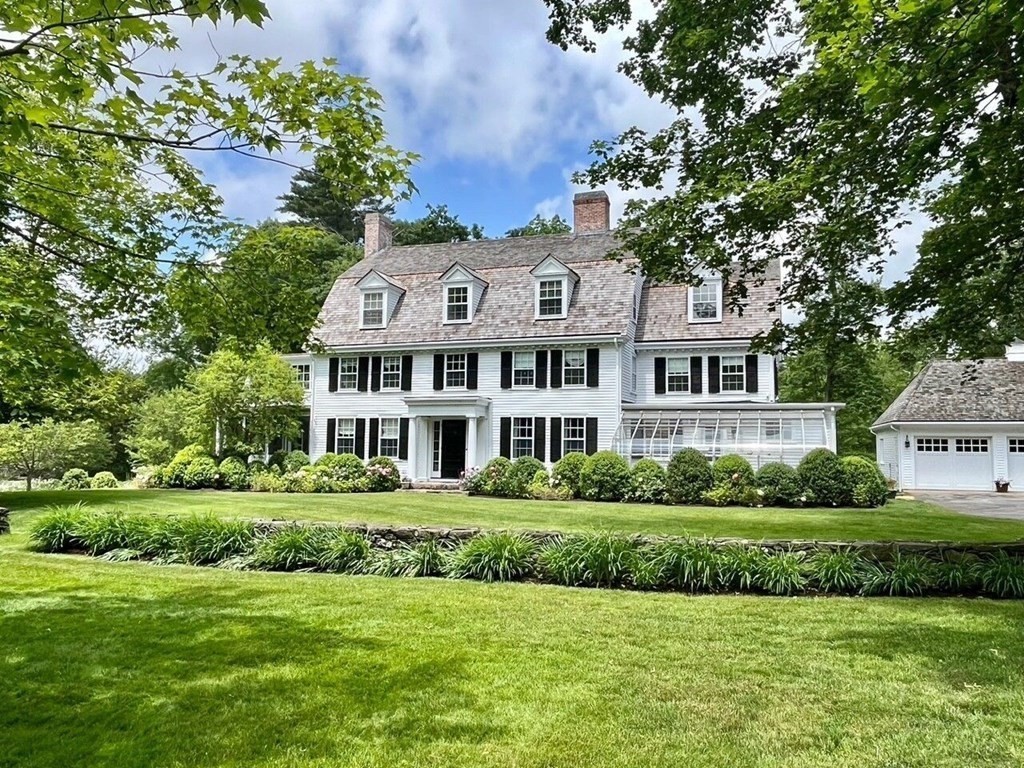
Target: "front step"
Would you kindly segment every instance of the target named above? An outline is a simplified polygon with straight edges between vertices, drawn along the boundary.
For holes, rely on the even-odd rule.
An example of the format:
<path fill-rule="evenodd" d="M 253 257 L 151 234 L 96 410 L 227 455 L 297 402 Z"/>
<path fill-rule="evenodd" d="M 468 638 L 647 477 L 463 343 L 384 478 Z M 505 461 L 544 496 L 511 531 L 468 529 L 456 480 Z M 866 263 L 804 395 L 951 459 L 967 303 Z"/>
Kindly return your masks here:
<path fill-rule="evenodd" d="M 454 493 L 465 494 L 466 492 L 462 490 L 458 481 L 452 480 L 434 480 L 430 481 L 425 481 L 403 482 L 403 490 L 439 493 Z"/>

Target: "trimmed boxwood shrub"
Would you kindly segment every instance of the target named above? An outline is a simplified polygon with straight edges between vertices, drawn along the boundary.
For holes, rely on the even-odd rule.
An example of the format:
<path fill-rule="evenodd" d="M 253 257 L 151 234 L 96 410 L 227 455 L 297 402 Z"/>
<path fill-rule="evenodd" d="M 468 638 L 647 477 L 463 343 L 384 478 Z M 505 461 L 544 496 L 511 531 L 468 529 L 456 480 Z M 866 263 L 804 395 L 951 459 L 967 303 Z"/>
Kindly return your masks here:
<path fill-rule="evenodd" d="M 283 450 L 277 450 L 270 454 L 267 462 L 269 466 L 274 466 L 279 467 L 282 471 L 286 471 L 285 462 L 288 453 Z"/>
<path fill-rule="evenodd" d="M 669 500 L 674 503 L 693 504 L 701 502 L 704 494 L 713 488 L 713 476 L 711 466 L 706 457 L 695 448 L 687 448 L 673 455 L 667 469 L 667 492 Z"/>
<path fill-rule="evenodd" d="M 798 478 L 796 469 L 782 462 L 774 462 L 763 465 L 757 472 L 755 478 L 755 486 L 760 493 L 762 501 L 766 505 L 794 506 L 800 504 L 803 491 Z"/>
<path fill-rule="evenodd" d="M 218 468 L 214 459 L 208 456 L 203 456 L 193 460 L 188 466 L 183 475 L 183 486 L 188 489 L 214 488 L 218 478 Z"/>
<path fill-rule="evenodd" d="M 552 479 L 555 486 L 568 488 L 573 497 L 580 498 L 580 477 L 587 458 L 586 454 L 578 452 L 572 452 L 565 455 L 555 463 L 552 472 Z"/>
<path fill-rule="evenodd" d="M 506 478 L 512 466 L 511 460 L 504 457 L 496 457 L 488 462 L 482 471 L 470 479 L 470 488 L 471 492 L 494 496 L 506 496 Z"/>
<path fill-rule="evenodd" d="M 844 470 L 841 462 L 835 453 L 825 448 L 817 448 L 808 453 L 800 463 L 797 469 L 797 476 L 808 496 L 808 500 L 818 504 L 836 506 L 846 506 L 852 502 L 852 489 L 849 476 Z"/>
<path fill-rule="evenodd" d="M 630 490 L 630 467 L 626 460 L 617 453 L 610 451 L 600 451 L 588 457 L 582 468 L 580 479 L 581 495 L 584 499 L 603 501 L 622 501 Z"/>
<path fill-rule="evenodd" d="M 882 506 L 886 503 L 888 496 L 888 485 L 884 476 L 876 463 L 858 456 L 847 456 L 840 459 L 842 468 L 847 478 L 851 490 L 851 498 L 854 505 L 860 507 L 875 507 Z"/>
<path fill-rule="evenodd" d="M 571 500 L 572 496 L 568 488 L 564 486 L 556 486 L 552 485 L 551 479 L 546 470 L 542 469 L 536 472 L 526 491 L 530 498 L 541 500 L 560 501 L 564 501 Z"/>
<path fill-rule="evenodd" d="M 502 495 L 512 498 L 526 498 L 530 496 L 528 488 L 538 472 L 546 472 L 544 464 L 532 456 L 521 456 L 513 461 L 510 468 L 505 477 L 504 491 Z"/>
<path fill-rule="evenodd" d="M 249 473 L 244 463 L 238 457 L 228 457 L 221 462 L 219 469 L 220 482 L 222 486 L 237 491 L 249 489 Z"/>
<path fill-rule="evenodd" d="M 304 452 L 300 450 L 294 450 L 285 455 L 282 462 L 282 468 L 287 472 L 295 472 L 304 467 L 308 466 L 310 462 L 308 455 Z"/>
<path fill-rule="evenodd" d="M 645 458 L 640 460 L 632 467 L 630 475 L 630 489 L 627 497 L 629 501 L 645 503 L 664 503 L 666 495 L 666 471 L 658 462 L 652 459 Z"/>
<path fill-rule="evenodd" d="M 379 492 L 388 492 L 397 490 L 401 485 L 401 476 L 396 464 L 390 457 L 378 456 L 368 460 L 366 471 L 370 491 Z"/>
<path fill-rule="evenodd" d="M 184 487 L 185 472 L 195 459 L 209 456 L 204 447 L 198 444 L 191 444 L 180 450 L 166 467 L 163 476 L 164 484 L 168 487 Z"/>
<path fill-rule="evenodd" d="M 720 457 L 712 463 L 712 477 L 715 485 L 730 485 L 736 488 L 740 489 L 752 486 L 755 481 L 755 473 L 749 461 L 743 457 L 736 454 L 728 454 Z"/>
<path fill-rule="evenodd" d="M 112 489 L 118 487 L 118 482 L 115 476 L 110 471 L 102 471 L 95 474 L 90 481 L 90 487 L 93 489 Z"/>
<path fill-rule="evenodd" d="M 362 460 L 354 454 L 350 453 L 342 454 L 325 454 L 318 459 L 314 466 L 318 468 L 330 469 L 335 479 L 348 483 L 355 484 L 365 476 L 365 467 Z"/>
<path fill-rule="evenodd" d="M 90 485 L 88 474 L 84 469 L 78 468 L 74 468 L 66 471 L 63 475 L 60 484 L 61 490 L 81 490 L 88 489 Z"/>

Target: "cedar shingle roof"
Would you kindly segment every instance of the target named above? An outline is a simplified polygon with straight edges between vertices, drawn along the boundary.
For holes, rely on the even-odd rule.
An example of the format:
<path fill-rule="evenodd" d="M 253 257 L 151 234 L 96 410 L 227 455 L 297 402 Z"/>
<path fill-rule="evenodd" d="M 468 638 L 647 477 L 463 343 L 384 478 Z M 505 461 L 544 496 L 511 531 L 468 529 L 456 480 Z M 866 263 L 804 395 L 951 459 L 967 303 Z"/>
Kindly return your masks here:
<path fill-rule="evenodd" d="M 876 427 L 895 422 L 964 421 L 1024 421 L 1024 362 L 995 358 L 978 362 L 941 360 L 929 363 L 874 423 Z"/>
<path fill-rule="evenodd" d="M 314 338 L 330 348 L 390 344 L 521 339 L 556 336 L 626 335 L 632 318 L 636 276 L 628 271 L 633 261 L 622 263 L 605 258 L 620 243 L 612 232 L 524 237 L 412 246 L 393 246 L 353 264 L 335 283 L 321 311 Z M 749 302 L 742 316 L 728 312 L 721 323 L 688 324 L 685 286 L 645 285 L 638 314 L 637 341 L 670 341 L 690 339 L 746 338 L 771 326 L 767 305 L 779 288 L 778 265 L 762 287 L 750 286 Z M 529 271 L 551 255 L 580 275 L 565 319 L 534 319 L 535 278 Z M 458 261 L 488 283 L 470 324 L 446 324 L 442 322 L 442 290 L 437 279 Z M 405 289 L 386 329 L 359 328 L 360 291 L 355 284 L 372 269 L 393 279 Z"/>

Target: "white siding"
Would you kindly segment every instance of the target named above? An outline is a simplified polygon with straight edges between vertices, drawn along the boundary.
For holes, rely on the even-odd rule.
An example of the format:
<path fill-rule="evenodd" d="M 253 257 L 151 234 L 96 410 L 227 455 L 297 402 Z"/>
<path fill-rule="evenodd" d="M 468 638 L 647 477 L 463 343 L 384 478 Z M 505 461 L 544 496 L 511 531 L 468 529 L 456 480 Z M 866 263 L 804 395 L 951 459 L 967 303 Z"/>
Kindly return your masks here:
<path fill-rule="evenodd" d="M 759 389 L 758 393 L 732 392 L 712 394 L 708 393 L 708 356 L 747 355 L 747 349 L 712 347 L 687 349 L 666 347 L 662 349 L 644 349 L 639 351 L 636 358 L 637 382 L 636 403 L 672 407 L 681 403 L 692 403 L 710 401 L 717 403 L 725 403 L 741 401 L 757 401 L 770 402 L 774 400 L 774 373 L 772 355 L 758 354 L 758 381 Z M 698 356 L 702 358 L 702 392 L 698 394 L 673 393 L 655 394 L 654 359 L 666 356 Z"/>
<path fill-rule="evenodd" d="M 635 332 L 635 323 L 630 323 L 630 336 L 620 345 L 622 402 L 635 403 L 636 395 L 636 386 L 635 374 L 636 352 L 632 337 Z"/>

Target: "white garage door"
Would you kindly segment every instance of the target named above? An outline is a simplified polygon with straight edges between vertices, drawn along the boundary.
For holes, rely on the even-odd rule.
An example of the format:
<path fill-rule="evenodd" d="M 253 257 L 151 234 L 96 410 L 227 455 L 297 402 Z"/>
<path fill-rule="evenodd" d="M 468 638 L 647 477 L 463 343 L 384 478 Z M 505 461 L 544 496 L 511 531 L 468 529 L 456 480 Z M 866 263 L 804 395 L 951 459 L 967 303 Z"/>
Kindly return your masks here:
<path fill-rule="evenodd" d="M 992 468 L 991 439 L 986 437 L 955 438 L 951 437 L 917 438 L 915 449 L 915 485 L 920 488 L 980 490 L 988 490 L 993 482 Z"/>
<path fill-rule="evenodd" d="M 1010 437 L 1008 441 L 1008 478 L 1011 484 L 1010 490 L 1024 490 L 1024 437 Z"/>

